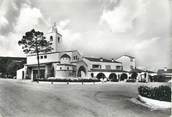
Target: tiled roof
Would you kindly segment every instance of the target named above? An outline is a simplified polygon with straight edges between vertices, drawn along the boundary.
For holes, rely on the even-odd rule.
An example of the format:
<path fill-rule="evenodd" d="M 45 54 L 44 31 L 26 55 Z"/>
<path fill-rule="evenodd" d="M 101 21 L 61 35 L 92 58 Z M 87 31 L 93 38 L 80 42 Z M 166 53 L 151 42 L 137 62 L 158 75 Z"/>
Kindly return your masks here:
<path fill-rule="evenodd" d="M 141 69 L 135 68 L 137 69 L 133 69 L 129 72 L 134 72 L 139 73 L 144 72 L 146 71 Z"/>
<path fill-rule="evenodd" d="M 129 55 L 123 55 L 119 57 L 116 59 L 116 60 L 124 56 L 129 57 L 131 59 L 132 59 L 136 58 Z"/>
<path fill-rule="evenodd" d="M 118 62 L 114 60 L 113 61 L 110 59 L 99 58 L 87 57 L 83 57 L 86 59 L 90 61 L 99 62 L 105 62 L 116 63 L 120 63 L 122 62 Z"/>
<path fill-rule="evenodd" d="M 148 70 L 145 70 L 149 73 L 156 73 L 156 72 Z"/>
<path fill-rule="evenodd" d="M 134 58 L 136 58 L 129 55 L 123 55 L 133 59 Z"/>
<path fill-rule="evenodd" d="M 75 66 L 77 65 L 69 64 L 57 64 L 57 66 L 62 66 L 60 65 L 69 66 Z"/>
<path fill-rule="evenodd" d="M 133 69 L 129 72 L 135 72 L 139 73 L 143 72 L 154 73 L 156 72 L 154 72 L 149 70 L 145 70 L 136 68 L 137 69 Z"/>

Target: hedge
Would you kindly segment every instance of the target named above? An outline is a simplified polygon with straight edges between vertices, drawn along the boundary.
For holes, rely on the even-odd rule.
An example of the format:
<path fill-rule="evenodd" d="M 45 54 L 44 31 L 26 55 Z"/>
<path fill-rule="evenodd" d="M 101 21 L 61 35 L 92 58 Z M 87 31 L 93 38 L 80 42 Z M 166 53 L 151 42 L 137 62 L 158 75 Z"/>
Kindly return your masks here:
<path fill-rule="evenodd" d="M 136 80 L 134 79 L 127 79 L 126 82 L 136 82 Z"/>
<path fill-rule="evenodd" d="M 35 81 L 39 81 L 52 82 L 100 82 L 100 80 L 98 79 L 35 79 Z"/>
<path fill-rule="evenodd" d="M 152 87 L 144 86 L 139 86 L 138 89 L 138 91 L 141 96 L 153 99 L 162 101 L 166 101 L 171 102 L 171 87 L 167 86 Z"/>
<path fill-rule="evenodd" d="M 109 80 L 112 82 L 116 82 L 120 81 L 116 78 L 114 78 Z"/>
<path fill-rule="evenodd" d="M 152 77 L 149 79 L 153 82 L 167 82 L 172 79 L 170 77 L 166 77 L 162 75 L 156 75 Z"/>

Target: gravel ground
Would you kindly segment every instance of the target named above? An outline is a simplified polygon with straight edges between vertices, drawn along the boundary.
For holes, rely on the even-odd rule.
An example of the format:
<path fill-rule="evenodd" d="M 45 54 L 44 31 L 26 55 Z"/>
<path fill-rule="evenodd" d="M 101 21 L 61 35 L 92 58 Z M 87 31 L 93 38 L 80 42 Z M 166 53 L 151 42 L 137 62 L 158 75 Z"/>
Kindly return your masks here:
<path fill-rule="evenodd" d="M 136 98 L 138 94 L 137 91 L 137 87 L 142 84 L 132 83 L 122 83 L 86 84 L 83 85 L 79 84 L 72 84 L 68 85 L 65 83 L 56 84 L 44 83 L 38 83 L 40 84 L 25 81 L 9 80 L 0 79 L 0 116 L 5 117 L 127 117 L 170 117 L 170 110 L 161 111 L 155 110 L 151 110 L 143 106 L 135 104 L 131 100 L 131 98 Z"/>

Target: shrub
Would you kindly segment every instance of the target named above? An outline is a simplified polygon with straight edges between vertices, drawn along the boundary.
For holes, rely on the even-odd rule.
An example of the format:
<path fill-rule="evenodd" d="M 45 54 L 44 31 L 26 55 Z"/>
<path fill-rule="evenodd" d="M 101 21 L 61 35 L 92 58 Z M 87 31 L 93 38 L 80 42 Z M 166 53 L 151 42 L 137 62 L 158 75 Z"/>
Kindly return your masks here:
<path fill-rule="evenodd" d="M 127 79 L 126 82 L 136 82 L 136 80 L 134 79 Z"/>
<path fill-rule="evenodd" d="M 163 101 L 167 101 L 171 102 L 171 87 L 167 86 L 152 87 L 144 86 L 140 86 L 138 89 L 139 94 L 142 96 L 150 98 L 157 100 Z"/>
<path fill-rule="evenodd" d="M 157 82 L 168 82 L 171 78 L 170 77 L 166 77 L 162 75 L 156 75 L 152 77 L 152 81 Z"/>
<path fill-rule="evenodd" d="M 93 78 L 89 79 L 79 79 L 75 78 L 71 78 L 69 79 L 37 79 L 34 81 L 39 81 L 52 82 L 98 82 L 101 80 L 97 79 L 91 79 Z"/>
<path fill-rule="evenodd" d="M 114 82 L 118 82 L 118 79 L 116 78 L 111 79 L 110 81 Z"/>

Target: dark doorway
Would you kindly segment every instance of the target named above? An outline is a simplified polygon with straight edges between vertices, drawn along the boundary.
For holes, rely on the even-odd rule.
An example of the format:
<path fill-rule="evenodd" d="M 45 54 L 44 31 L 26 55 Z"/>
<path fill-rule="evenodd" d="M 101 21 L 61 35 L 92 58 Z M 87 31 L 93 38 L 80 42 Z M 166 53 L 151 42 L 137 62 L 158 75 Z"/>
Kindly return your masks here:
<path fill-rule="evenodd" d="M 128 77 L 126 73 L 122 73 L 120 79 L 122 81 L 126 79 L 128 78 L 126 77 Z"/>
<path fill-rule="evenodd" d="M 45 70 L 43 69 L 41 70 L 40 71 L 40 79 L 44 79 L 45 77 Z M 38 79 L 38 70 L 33 70 L 33 79 Z"/>
<path fill-rule="evenodd" d="M 138 75 L 136 72 L 134 72 L 131 74 L 131 78 L 129 79 L 133 79 L 136 80 L 136 79 Z"/>
<path fill-rule="evenodd" d="M 106 78 L 105 74 L 103 73 L 98 73 L 96 77 L 97 78 L 99 79 L 104 78 L 102 79 Z"/>
<path fill-rule="evenodd" d="M 80 66 L 82 67 L 79 67 L 77 77 L 85 77 L 86 75 L 86 70 L 84 66 Z"/>
<path fill-rule="evenodd" d="M 24 71 L 22 71 L 22 79 L 24 79 Z"/>
<path fill-rule="evenodd" d="M 111 73 L 109 76 L 109 80 L 112 81 L 117 82 L 118 81 L 117 76 L 115 73 Z"/>

